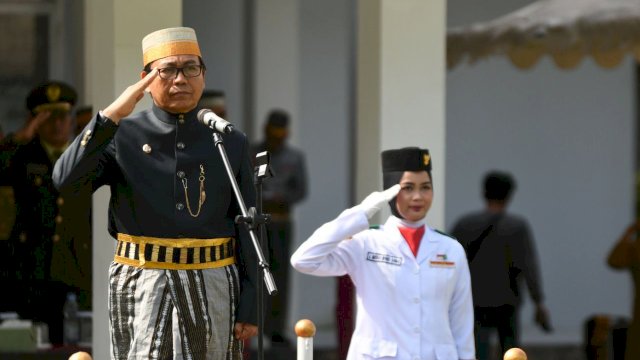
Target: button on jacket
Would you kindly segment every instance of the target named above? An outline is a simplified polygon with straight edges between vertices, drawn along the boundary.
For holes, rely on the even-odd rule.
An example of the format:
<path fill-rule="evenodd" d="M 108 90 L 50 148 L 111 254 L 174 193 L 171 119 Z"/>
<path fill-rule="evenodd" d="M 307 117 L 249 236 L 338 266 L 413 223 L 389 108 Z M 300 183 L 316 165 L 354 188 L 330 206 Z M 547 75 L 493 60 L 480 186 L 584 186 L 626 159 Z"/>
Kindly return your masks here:
<path fill-rule="evenodd" d="M 399 219 L 391 216 L 380 229 L 370 229 L 366 216 L 361 209 L 355 207 L 345 211 L 336 219 L 320 227 L 292 256 L 291 263 L 300 272 L 318 276 L 338 276 L 349 274 L 357 290 L 357 315 L 356 326 L 349 349 L 348 359 L 400 359 L 404 360 L 423 359 L 444 359 L 451 360 L 475 358 L 473 331 L 473 312 L 469 271 L 464 251 L 458 242 L 427 227 L 416 258 L 398 229 Z"/>
<path fill-rule="evenodd" d="M 90 187 L 92 191 L 106 184 L 111 190 L 108 230 L 116 238 L 117 233 L 164 238 L 202 238 L 237 237 L 239 271 L 242 277 L 242 287 L 237 321 L 255 323 L 255 253 L 245 228 L 236 226 L 234 219 L 240 212 L 220 154 L 213 141 L 212 132 L 197 121 L 198 108 L 184 114 L 171 114 L 155 106 L 149 109 L 121 120 L 118 125 L 97 114 L 84 130 L 92 130 L 89 139 L 77 138 L 56 164 L 53 177 L 57 187 L 67 189 Z M 222 136 L 231 167 L 247 207 L 255 206 L 255 197 L 247 138 L 243 133 L 236 131 Z M 201 167 L 204 171 L 205 200 L 197 217 L 190 215 L 198 213 Z M 185 183 L 187 187 L 188 202 L 185 196 Z"/>

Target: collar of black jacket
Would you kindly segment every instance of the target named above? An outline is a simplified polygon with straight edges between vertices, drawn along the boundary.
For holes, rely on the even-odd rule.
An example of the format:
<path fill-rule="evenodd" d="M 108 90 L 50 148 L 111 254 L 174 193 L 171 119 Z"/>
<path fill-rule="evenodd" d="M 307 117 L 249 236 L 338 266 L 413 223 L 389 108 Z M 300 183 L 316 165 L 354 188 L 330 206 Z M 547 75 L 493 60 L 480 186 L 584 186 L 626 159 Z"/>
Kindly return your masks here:
<path fill-rule="evenodd" d="M 182 118 L 185 122 L 189 123 L 193 122 L 197 122 L 197 114 L 200 107 L 197 107 L 186 113 L 176 114 L 168 112 L 160 108 L 154 104 L 152 107 L 152 111 L 157 118 L 163 122 L 170 124 L 177 124 Z"/>

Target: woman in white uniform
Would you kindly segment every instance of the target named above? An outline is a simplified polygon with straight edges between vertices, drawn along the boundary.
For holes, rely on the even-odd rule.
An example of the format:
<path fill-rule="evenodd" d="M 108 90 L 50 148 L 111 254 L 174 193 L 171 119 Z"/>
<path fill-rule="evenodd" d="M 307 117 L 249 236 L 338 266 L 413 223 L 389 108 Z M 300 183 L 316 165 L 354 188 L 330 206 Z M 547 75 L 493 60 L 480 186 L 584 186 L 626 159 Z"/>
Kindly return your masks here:
<path fill-rule="evenodd" d="M 428 150 L 413 147 L 383 151 L 382 159 L 384 191 L 371 193 L 358 205 L 344 211 L 335 219 L 321 226 L 300 247 L 292 256 L 291 263 L 297 271 L 316 276 L 340 276 L 348 274 L 356 286 L 357 296 L 357 314 L 356 325 L 349 349 L 348 360 L 363 359 L 388 359 L 415 360 L 444 359 L 448 360 L 475 359 L 473 331 L 473 310 L 469 270 L 464 250 L 456 240 L 427 226 L 425 219 L 433 198 L 430 156 Z M 386 204 L 390 205 L 392 214 L 382 227 L 370 228 L 369 219 Z"/>

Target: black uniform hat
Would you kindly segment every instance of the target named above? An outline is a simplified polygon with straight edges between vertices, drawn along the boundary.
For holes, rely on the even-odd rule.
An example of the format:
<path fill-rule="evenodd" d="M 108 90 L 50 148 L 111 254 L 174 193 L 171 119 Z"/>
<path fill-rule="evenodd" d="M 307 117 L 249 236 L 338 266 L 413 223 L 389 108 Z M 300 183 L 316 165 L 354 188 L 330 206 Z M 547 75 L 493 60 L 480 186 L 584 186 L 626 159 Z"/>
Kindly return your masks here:
<path fill-rule="evenodd" d="M 383 188 L 387 189 L 399 183 L 405 171 L 417 172 L 422 171 L 426 171 L 431 178 L 431 172 L 432 164 L 430 155 L 428 149 L 421 149 L 417 147 L 405 147 L 407 148 L 396 149 L 383 151 L 381 155 L 383 176 Z M 393 215 L 400 218 L 404 218 L 398 212 L 396 206 L 396 198 L 394 197 L 389 203 Z"/>
<path fill-rule="evenodd" d="M 31 91 L 27 97 L 26 102 L 26 107 L 33 114 L 43 111 L 70 111 L 75 104 L 77 99 L 77 93 L 70 85 L 57 81 L 50 81 L 38 86 Z"/>
<path fill-rule="evenodd" d="M 420 149 L 416 147 L 407 147 L 405 148 L 383 151 L 381 155 L 383 172 L 406 171 L 423 171 L 431 172 L 431 158 L 428 149 Z"/>

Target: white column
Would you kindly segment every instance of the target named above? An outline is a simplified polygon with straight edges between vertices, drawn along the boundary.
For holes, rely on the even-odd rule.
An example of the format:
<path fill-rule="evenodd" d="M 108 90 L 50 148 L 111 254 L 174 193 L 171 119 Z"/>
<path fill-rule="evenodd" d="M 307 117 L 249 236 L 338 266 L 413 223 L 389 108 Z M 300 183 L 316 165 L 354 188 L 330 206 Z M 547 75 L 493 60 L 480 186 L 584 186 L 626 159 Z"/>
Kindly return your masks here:
<path fill-rule="evenodd" d="M 409 146 L 416 146 L 430 149 L 433 161 L 433 180 L 435 188 L 434 202 L 428 216 L 429 225 L 443 229 L 444 222 L 445 166 L 445 42 L 445 18 L 446 2 L 442 0 L 429 1 L 419 0 L 358 0 L 358 6 L 357 105 L 358 132 L 356 136 L 358 143 L 356 186 L 356 198 L 361 199 L 370 192 L 381 188 L 380 152 L 387 149 Z"/>
<path fill-rule="evenodd" d="M 254 19 L 246 19 L 254 22 L 254 69 L 253 90 L 255 106 L 251 121 L 247 121 L 247 126 L 253 126 L 254 141 L 258 142 L 264 139 L 264 126 L 268 112 L 276 107 L 289 112 L 292 131 L 288 142 L 297 145 L 300 129 L 300 51 L 299 47 L 300 37 L 300 0 L 255 0 Z M 290 285 L 288 294 L 282 294 L 290 299 L 287 313 L 291 317 L 293 307 L 297 304 L 296 300 L 292 300 L 294 288 Z M 284 335 L 294 341 L 292 322 L 298 319 L 286 319 L 286 331 Z M 265 309 L 265 322 L 268 321 L 269 310 Z M 290 270 L 290 277 L 295 277 L 294 270 Z M 282 284 L 275 284 L 280 290 Z M 265 299 L 269 296 L 265 291 Z"/>
<path fill-rule="evenodd" d="M 275 107 L 281 108 L 289 112 L 291 119 L 298 119 L 299 91 L 299 60 L 300 56 L 298 46 L 299 40 L 298 36 L 299 0 L 260 0 L 255 2 L 255 19 L 247 19 L 247 21 L 255 21 L 255 68 L 254 91 L 255 95 L 254 132 L 258 139 L 262 137 L 264 121 L 269 110 Z M 295 128 L 292 134 L 295 140 Z"/>
<path fill-rule="evenodd" d="M 152 2 L 140 0 L 118 0 L 104 1 L 86 1 L 85 17 L 86 23 L 85 54 L 86 70 L 85 99 L 94 106 L 94 112 L 102 109 L 112 102 L 125 88 L 140 79 L 142 63 L 141 41 L 146 34 L 165 27 L 180 26 L 182 22 L 182 0 L 156 0 Z M 110 339 L 107 306 L 108 276 L 108 267 L 113 257 L 115 241 L 107 232 L 107 210 L 109 198 L 109 189 L 103 187 L 94 194 L 93 201 L 93 334 L 92 354 L 94 359 L 108 359 Z M 135 111 L 147 108 L 152 102 L 147 98 L 141 101 Z"/>

